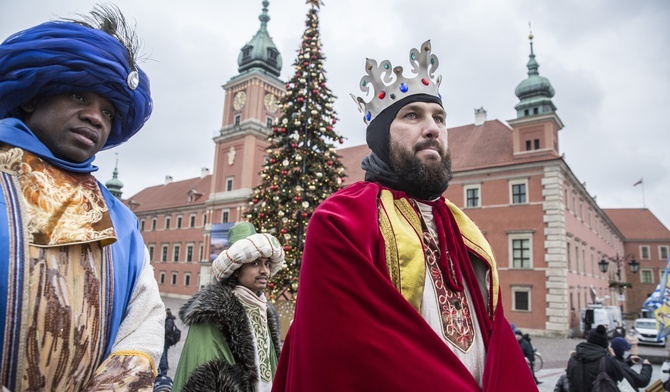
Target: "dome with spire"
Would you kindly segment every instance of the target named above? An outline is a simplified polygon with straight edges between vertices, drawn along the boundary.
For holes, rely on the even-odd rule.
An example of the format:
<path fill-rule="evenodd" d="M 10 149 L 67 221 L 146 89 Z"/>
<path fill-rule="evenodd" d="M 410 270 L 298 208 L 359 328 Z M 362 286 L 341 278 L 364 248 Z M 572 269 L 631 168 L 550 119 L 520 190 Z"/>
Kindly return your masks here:
<path fill-rule="evenodd" d="M 105 184 L 105 186 L 110 192 L 114 196 L 120 200 L 122 193 L 121 189 L 122 189 L 124 185 L 118 178 L 118 157 L 117 157 L 112 179 L 108 180 Z"/>
<path fill-rule="evenodd" d="M 267 9 L 269 1 L 263 0 L 263 11 L 259 18 L 261 25 L 259 29 L 252 39 L 242 48 L 238 57 L 238 70 L 240 73 L 256 69 L 260 69 L 265 71 L 274 76 L 279 77 L 281 72 L 282 64 L 281 56 L 277 48 L 267 30 L 267 22 L 271 19 L 267 13 Z"/>
<path fill-rule="evenodd" d="M 535 59 L 533 48 L 533 35 L 529 34 L 530 46 L 530 51 L 529 60 L 527 64 L 528 72 L 528 77 L 524 80 L 516 87 L 515 92 L 520 101 L 515 107 L 517 111 L 517 118 L 533 115 L 543 114 L 555 112 L 556 108 L 551 99 L 555 93 L 554 89 L 548 79 L 539 75 L 539 65 Z"/>

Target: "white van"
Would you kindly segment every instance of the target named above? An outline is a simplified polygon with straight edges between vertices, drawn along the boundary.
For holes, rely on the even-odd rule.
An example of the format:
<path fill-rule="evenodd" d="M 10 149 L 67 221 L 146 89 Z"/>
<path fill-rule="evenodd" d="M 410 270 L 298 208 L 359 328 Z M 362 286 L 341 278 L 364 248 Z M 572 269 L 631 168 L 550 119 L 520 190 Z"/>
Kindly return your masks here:
<path fill-rule="evenodd" d="M 581 309 L 580 328 L 582 335 L 586 338 L 591 329 L 595 328 L 598 325 L 603 325 L 607 330 L 608 336 L 612 337 L 617 327 L 624 327 L 621 311 L 617 306 L 604 306 L 597 304 L 591 304 Z"/>

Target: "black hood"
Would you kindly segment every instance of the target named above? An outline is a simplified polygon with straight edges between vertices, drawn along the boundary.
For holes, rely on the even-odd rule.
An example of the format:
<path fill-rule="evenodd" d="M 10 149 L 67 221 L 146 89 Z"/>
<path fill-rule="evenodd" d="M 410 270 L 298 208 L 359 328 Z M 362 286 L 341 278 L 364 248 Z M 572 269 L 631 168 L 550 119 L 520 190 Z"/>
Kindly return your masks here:
<path fill-rule="evenodd" d="M 602 356 L 608 354 L 608 350 L 598 345 L 586 342 L 582 342 L 576 346 L 576 352 L 574 358 L 578 361 L 584 363 L 599 361 Z"/>

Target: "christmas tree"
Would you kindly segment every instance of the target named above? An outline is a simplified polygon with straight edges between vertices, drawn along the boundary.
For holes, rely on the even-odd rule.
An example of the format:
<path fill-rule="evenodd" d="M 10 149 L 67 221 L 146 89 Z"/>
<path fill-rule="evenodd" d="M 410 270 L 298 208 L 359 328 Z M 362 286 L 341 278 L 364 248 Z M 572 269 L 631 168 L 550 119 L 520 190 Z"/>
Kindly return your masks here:
<path fill-rule="evenodd" d="M 271 232 L 278 238 L 286 253 L 286 267 L 274 276 L 268 287 L 267 297 L 273 301 L 282 296 L 293 299 L 297 290 L 302 254 L 308 222 L 315 208 L 325 199 L 339 189 L 344 180 L 344 168 L 334 146 L 336 142 L 343 143 L 343 138 L 336 133 L 333 127 L 337 120 L 333 105 L 335 98 L 327 86 L 319 31 L 318 0 L 307 0 L 312 6 L 307 15 L 305 32 L 294 65 L 295 72 L 286 85 L 287 92 L 280 100 L 282 115 L 269 138 L 270 144 L 267 150 L 267 160 L 261 172 L 261 184 L 254 189 L 248 218 L 260 232 Z"/>

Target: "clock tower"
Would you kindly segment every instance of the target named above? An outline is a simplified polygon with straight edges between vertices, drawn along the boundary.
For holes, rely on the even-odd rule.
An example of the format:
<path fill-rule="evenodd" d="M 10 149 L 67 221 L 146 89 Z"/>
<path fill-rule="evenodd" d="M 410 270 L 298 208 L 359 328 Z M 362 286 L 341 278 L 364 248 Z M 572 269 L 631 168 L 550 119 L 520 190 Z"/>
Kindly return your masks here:
<path fill-rule="evenodd" d="M 207 222 L 214 224 L 239 221 L 246 210 L 252 191 L 253 184 L 260 183 L 260 174 L 266 154 L 265 150 L 269 144 L 267 140 L 273 125 L 280 116 L 279 99 L 285 94 L 285 83 L 279 79 L 282 65 L 282 58 L 267 29 L 270 18 L 267 14 L 269 2 L 264 0 L 260 20 L 260 28 L 251 40 L 241 48 L 238 58 L 238 69 L 239 73 L 222 86 L 225 92 L 222 125 L 218 135 L 213 139 L 215 143 L 215 156 L 210 197 L 207 203 Z"/>

